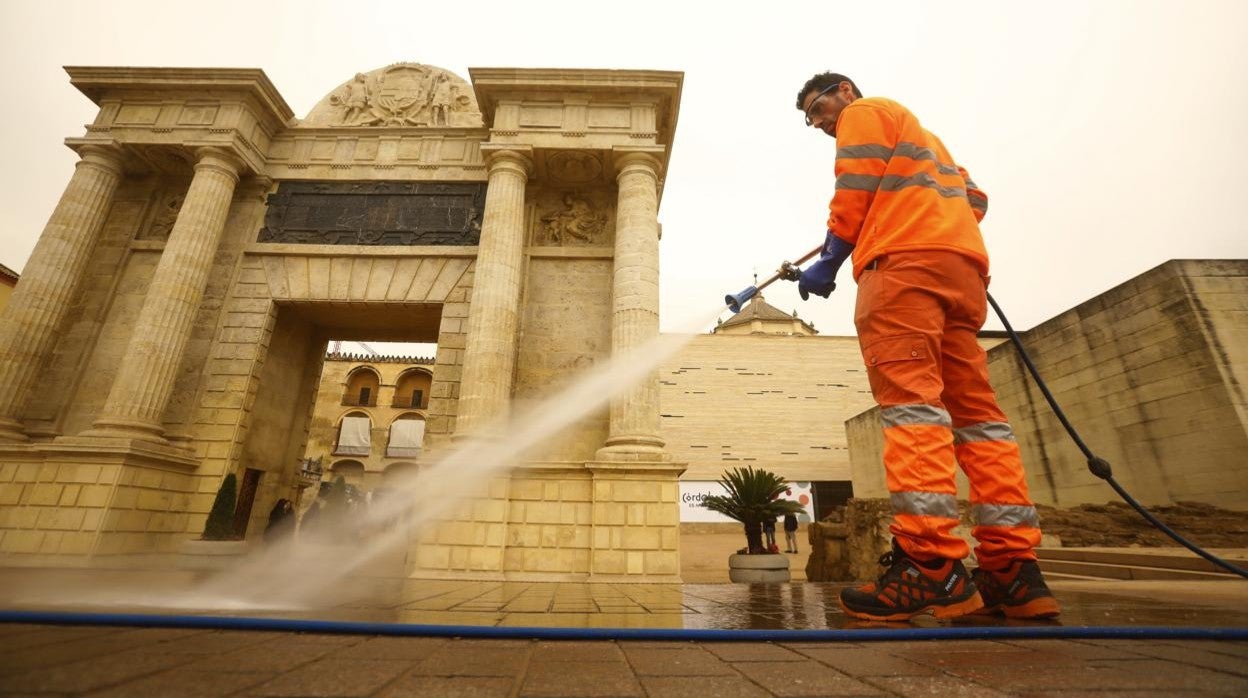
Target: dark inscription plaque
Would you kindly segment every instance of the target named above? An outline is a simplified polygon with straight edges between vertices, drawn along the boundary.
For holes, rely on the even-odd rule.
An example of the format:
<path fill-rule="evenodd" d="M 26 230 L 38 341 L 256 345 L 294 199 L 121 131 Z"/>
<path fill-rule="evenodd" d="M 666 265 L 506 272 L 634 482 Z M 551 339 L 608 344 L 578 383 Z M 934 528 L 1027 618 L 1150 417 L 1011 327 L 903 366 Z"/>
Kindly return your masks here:
<path fill-rule="evenodd" d="M 277 191 L 268 197 L 265 224 L 259 234 L 258 242 L 305 244 L 398 246 L 427 245 L 478 245 L 486 183 L 372 182 L 281 182 Z"/>

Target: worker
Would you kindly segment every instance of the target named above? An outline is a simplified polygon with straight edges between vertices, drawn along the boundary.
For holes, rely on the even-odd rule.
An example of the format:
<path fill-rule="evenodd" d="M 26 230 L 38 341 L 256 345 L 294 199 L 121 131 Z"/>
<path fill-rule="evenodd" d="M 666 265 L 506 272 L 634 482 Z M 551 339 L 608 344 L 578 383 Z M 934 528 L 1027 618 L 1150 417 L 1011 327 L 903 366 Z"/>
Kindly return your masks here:
<path fill-rule="evenodd" d="M 880 411 L 884 434 L 884 461 L 892 509 L 892 550 L 879 560 L 886 569 L 876 583 L 841 591 L 840 602 L 848 616 L 870 620 L 906 620 L 925 612 L 944 619 L 974 613 L 999 613 L 1016 618 L 1056 617 L 1061 609 L 1045 583 L 1033 552 L 1041 537 L 1036 510 L 1029 497 L 1018 445 L 989 382 L 985 353 L 976 338 L 986 318 L 989 261 L 978 225 L 987 211 L 987 198 L 934 135 L 904 106 L 886 98 L 864 98 L 852 79 L 837 73 L 820 73 L 808 80 L 798 93 L 797 106 L 809 125 L 836 139 L 835 184 L 824 247 L 818 260 L 801 274 L 798 291 L 804 301 L 811 295 L 830 296 L 840 265 L 852 255 L 852 274 L 858 285 L 855 322 L 871 389 Z M 954 466 L 959 464 L 969 479 L 978 568 L 971 577 L 961 561 L 970 553 L 967 544 L 952 532 L 959 522 Z"/>

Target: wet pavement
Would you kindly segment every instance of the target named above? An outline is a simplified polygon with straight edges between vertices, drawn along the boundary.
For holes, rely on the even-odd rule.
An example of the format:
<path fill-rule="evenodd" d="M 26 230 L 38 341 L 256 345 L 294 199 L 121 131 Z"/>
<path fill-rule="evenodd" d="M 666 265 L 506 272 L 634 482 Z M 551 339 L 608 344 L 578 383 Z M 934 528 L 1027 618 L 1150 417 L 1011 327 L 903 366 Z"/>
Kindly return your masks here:
<path fill-rule="evenodd" d="M 883 640 L 878 626 L 861 628 L 841 613 L 835 599 L 842 584 L 725 585 L 532 583 L 354 579 L 302 609 L 224 603 L 216 607 L 169 607 L 170 594 L 194 585 L 195 577 L 182 573 L 48 571 L 0 570 L 0 607 L 10 610 L 99 613 L 118 612 L 512 628 L 604 628 L 838 631 L 835 639 L 759 642 L 485 639 L 178 628 L 0 623 L 0 695 L 221 696 L 572 696 L 1077 695 L 1119 692 L 1123 695 L 1248 695 L 1248 640 L 1180 640 L 1156 629 L 1229 629 L 1241 637 L 1248 626 L 1248 583 L 1237 581 L 1132 582 L 1108 581 L 1053 581 L 1052 586 L 1065 607 L 1061 619 L 1048 623 L 1009 622 L 1012 629 L 1141 629 L 1149 634 L 1141 639 L 1062 638 L 923 639 L 926 629 L 999 627 L 1005 620 L 978 617 L 948 625 L 925 619 L 888 627 L 915 628 Z"/>
<path fill-rule="evenodd" d="M 271 603 L 254 593 L 203 599 L 191 592 L 206 574 L 181 571 L 158 572 L 0 569 L 0 608 L 14 610 L 195 615 L 453 626 L 745 630 L 831 630 L 863 627 L 840 610 L 837 599 L 842 583 L 752 584 L 612 584 L 423 580 L 364 577 L 350 579 L 304 603 L 290 604 L 279 595 Z M 1009 622 L 1013 626 L 1248 628 L 1248 583 L 1241 581 L 1167 581 L 1053 580 L 1052 585 L 1064 607 L 1059 621 Z M 957 619 L 958 626 L 1000 626 L 1005 620 L 984 615 Z M 940 622 L 920 617 L 915 625 L 938 627 Z"/>

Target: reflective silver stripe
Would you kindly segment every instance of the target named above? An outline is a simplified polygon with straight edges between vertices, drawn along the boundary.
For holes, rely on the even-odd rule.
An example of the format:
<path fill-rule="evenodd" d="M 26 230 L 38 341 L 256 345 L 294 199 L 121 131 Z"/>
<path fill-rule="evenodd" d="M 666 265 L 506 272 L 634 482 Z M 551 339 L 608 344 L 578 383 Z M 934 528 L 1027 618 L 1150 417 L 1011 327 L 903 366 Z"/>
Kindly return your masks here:
<path fill-rule="evenodd" d="M 1038 515 L 1034 506 L 1026 505 L 982 504 L 973 504 L 972 509 L 973 520 L 980 526 L 992 526 L 1011 527 L 1022 526 L 1039 527 Z"/>
<path fill-rule="evenodd" d="M 952 422 L 949 413 L 942 408 L 923 404 L 893 406 L 881 409 L 881 421 L 884 428 L 912 425 L 926 425 L 951 427 Z"/>
<path fill-rule="evenodd" d="M 976 191 L 968 191 L 968 198 L 971 208 L 977 210 L 986 212 L 988 202 L 986 196 L 980 192 Z M 968 183 L 968 186 L 973 188 L 973 184 Z"/>
<path fill-rule="evenodd" d="M 868 175 L 852 174 L 841 174 L 836 181 L 836 189 L 863 191 L 869 191 L 873 192 L 878 189 L 881 181 L 881 177 Z"/>
<path fill-rule="evenodd" d="M 894 150 L 884 145 L 876 144 L 864 144 L 860 145 L 855 145 L 839 147 L 836 152 L 837 159 L 876 159 L 887 160 L 891 158 L 893 154 Z"/>
<path fill-rule="evenodd" d="M 964 180 L 967 186 L 968 190 L 972 189 L 977 191 L 979 188 L 969 177 L 964 175 Z"/>
<path fill-rule="evenodd" d="M 1010 424 L 1003 422 L 984 422 L 953 430 L 955 445 L 970 442 L 1001 441 L 1014 441 L 1015 437 Z"/>
<path fill-rule="evenodd" d="M 967 193 L 962 187 L 941 185 L 929 174 L 924 172 L 909 176 L 889 175 L 882 178 L 879 189 L 883 191 L 897 191 L 907 187 L 918 186 L 933 189 L 944 198 L 967 197 Z M 840 181 L 838 177 L 838 186 Z"/>
<path fill-rule="evenodd" d="M 955 165 L 951 165 L 940 162 L 935 152 L 929 148 L 923 147 L 911 142 L 900 142 L 894 152 L 897 155 L 909 158 L 915 160 L 922 160 L 934 162 L 937 169 L 941 174 L 950 175 L 959 175 L 960 171 Z"/>
<path fill-rule="evenodd" d="M 890 494 L 890 501 L 893 513 L 940 517 L 954 519 L 959 519 L 958 505 L 956 495 L 925 492 L 898 492 Z"/>

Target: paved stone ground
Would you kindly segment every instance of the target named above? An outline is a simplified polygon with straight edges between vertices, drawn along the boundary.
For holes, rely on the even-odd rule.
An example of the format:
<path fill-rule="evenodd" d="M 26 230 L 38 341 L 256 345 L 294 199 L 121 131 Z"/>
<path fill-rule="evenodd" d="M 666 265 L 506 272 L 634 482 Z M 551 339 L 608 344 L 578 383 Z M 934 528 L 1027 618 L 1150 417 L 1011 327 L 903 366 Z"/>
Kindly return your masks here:
<path fill-rule="evenodd" d="M 1038 639 L 1022 640 L 875 640 L 836 607 L 837 584 L 730 585 L 657 585 L 352 579 L 322 596 L 326 602 L 297 609 L 229 605 L 226 598 L 196 601 L 194 579 L 182 573 L 0 570 L 0 608 L 9 610 L 217 615 L 443 625 L 721 629 L 803 629 L 844 631 L 844 641 L 755 643 L 505 640 L 310 634 L 287 632 L 0 624 L 0 696 L 564 696 L 824 696 L 857 695 L 950 696 L 1209 695 L 1248 696 L 1248 641 Z M 1061 620 L 1041 625 L 1073 627 L 1248 628 L 1248 585 L 1240 581 L 1126 582 L 1064 580 L 1051 584 L 1065 608 Z M 958 621 L 959 626 L 1037 625 L 979 617 Z M 937 622 L 922 617 L 914 626 L 933 627 Z"/>
<path fill-rule="evenodd" d="M 944 641 L 833 643 L 753 643 L 485 640 L 109 627 L 0 625 L 0 694 L 7 696 L 379 696 L 695 696 L 1073 696 L 1112 693 L 1135 696 L 1248 696 L 1248 642 L 1105 640 Z"/>

